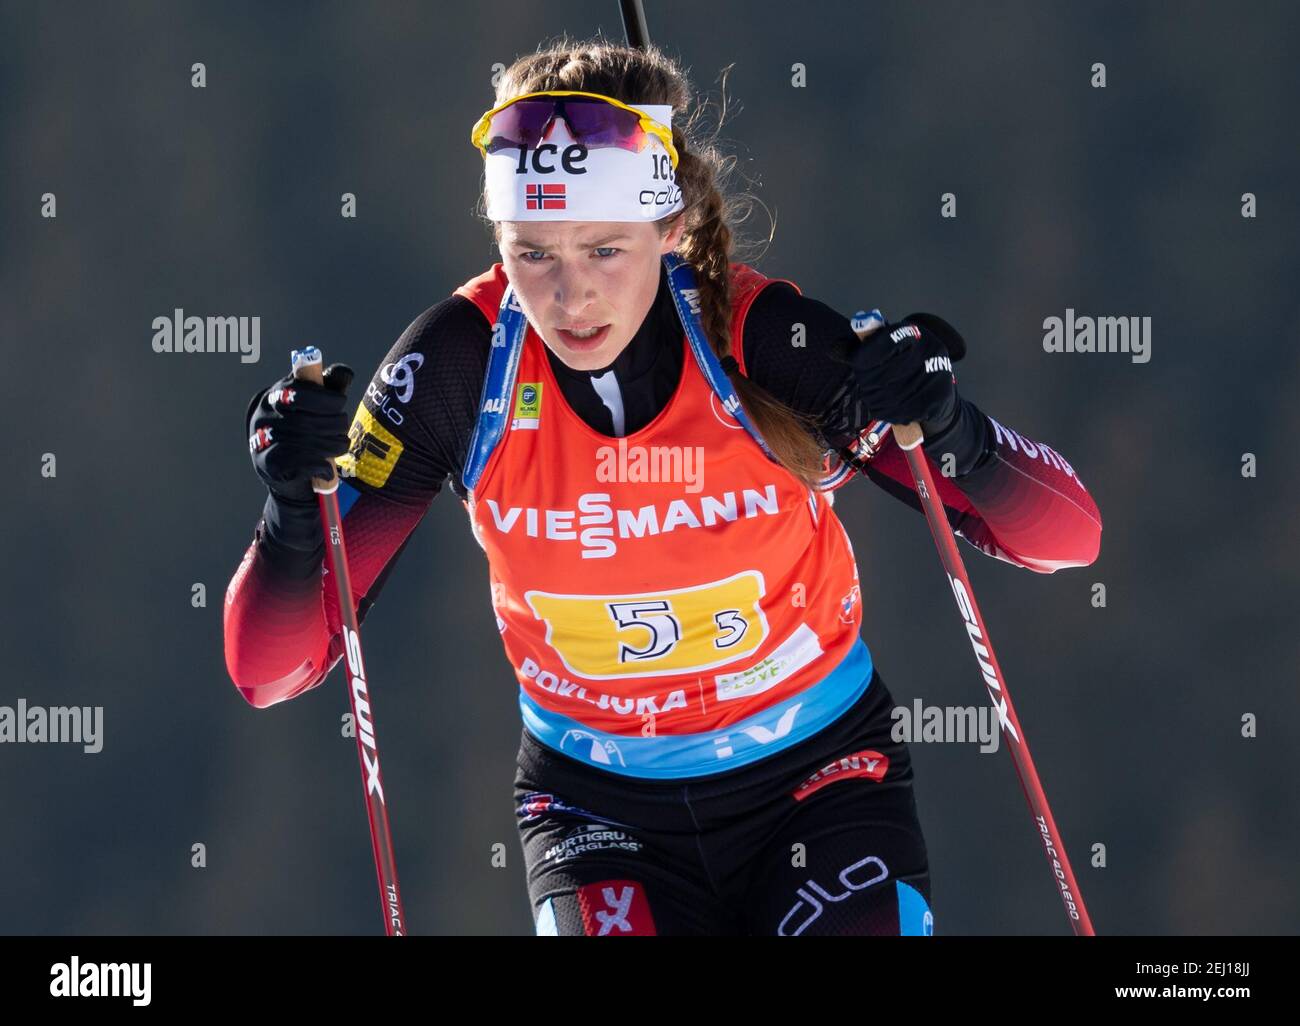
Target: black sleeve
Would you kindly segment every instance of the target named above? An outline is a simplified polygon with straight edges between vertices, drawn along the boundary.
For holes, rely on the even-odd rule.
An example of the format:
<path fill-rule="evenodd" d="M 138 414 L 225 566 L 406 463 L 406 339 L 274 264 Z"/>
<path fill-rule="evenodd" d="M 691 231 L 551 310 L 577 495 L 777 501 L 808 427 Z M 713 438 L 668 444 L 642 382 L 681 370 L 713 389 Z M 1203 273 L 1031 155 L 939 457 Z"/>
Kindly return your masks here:
<path fill-rule="evenodd" d="M 469 437 L 475 423 L 490 345 L 491 328 L 472 301 L 453 295 L 425 311 L 405 330 L 378 365 L 365 388 L 353 387 L 360 394 L 350 433 L 351 449 L 340 461 L 345 483 L 361 494 L 345 516 L 353 558 L 359 560 L 363 543 L 386 561 L 397 554 L 406 536 L 450 475 L 457 494 L 463 494 L 460 479 Z M 317 576 L 325 547 L 316 500 L 294 505 L 268 496 L 256 537 L 276 578 L 310 580 Z M 366 576 L 362 567 L 355 568 L 353 577 Z"/>
<path fill-rule="evenodd" d="M 856 436 L 872 419 L 854 398 L 850 368 L 832 357 L 861 342 L 851 328 L 849 318 L 816 299 L 801 295 L 787 284 L 780 282 L 765 287 L 754 300 L 745 319 L 743 339 L 746 375 L 784 404 L 812 419 L 819 444 L 828 449 L 841 447 Z M 946 425 L 926 425 L 925 451 L 935 459 L 948 452 L 954 453 L 958 477 L 987 462 L 992 447 L 986 417 L 972 403 L 960 397 L 952 420 Z"/>
<path fill-rule="evenodd" d="M 426 506 L 450 476 L 455 493 L 463 494 L 460 481 L 470 435 L 476 422 L 491 343 L 491 327 L 473 302 L 454 294 L 423 313 L 405 331 L 376 368 L 361 400 L 370 417 L 364 418 L 359 409 L 351 434 L 358 475 L 350 482 L 362 492 L 377 493 L 396 503 Z M 364 438 L 367 423 L 382 429 L 380 443 Z M 388 452 L 386 447 L 395 447 L 399 453 Z"/>

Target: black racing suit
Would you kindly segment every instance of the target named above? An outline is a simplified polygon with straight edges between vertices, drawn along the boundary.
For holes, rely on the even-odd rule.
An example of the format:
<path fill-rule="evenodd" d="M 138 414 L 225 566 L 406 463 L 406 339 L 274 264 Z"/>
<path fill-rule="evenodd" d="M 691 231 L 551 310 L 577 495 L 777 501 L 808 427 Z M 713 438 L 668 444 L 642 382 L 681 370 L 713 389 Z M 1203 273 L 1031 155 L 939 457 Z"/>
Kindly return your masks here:
<path fill-rule="evenodd" d="M 539 933 L 742 933 L 779 934 L 930 932 L 929 880 L 907 749 L 890 738 L 892 700 L 875 671 L 858 703 L 821 732 L 766 759 L 720 774 L 671 782 L 630 778 L 581 764 L 522 733 L 515 794 L 533 909 Z M 406 542 L 445 481 L 464 499 L 462 476 L 469 439 L 479 414 L 492 329 L 472 301 L 454 295 L 428 310 L 409 327 L 376 370 L 363 401 L 401 443 L 402 451 L 380 488 L 355 479 L 340 487 L 351 575 L 363 621 Z M 1100 520 L 1090 496 L 1059 453 L 1003 427 L 962 397 L 949 424 L 927 426 L 925 452 L 933 458 L 951 453 L 957 476 L 936 481 L 953 530 L 988 554 L 1042 572 L 1093 561 L 1099 544 Z M 226 596 L 225 629 L 227 667 L 242 695 L 259 708 L 318 687 L 341 654 L 336 601 L 321 573 L 324 544 L 315 502 L 294 506 L 271 498 Z M 847 366 L 829 357 L 835 341 L 855 341 L 845 316 L 779 282 L 762 290 L 748 311 L 741 341 L 746 375 L 788 406 L 815 419 L 823 443 L 856 435 Z M 682 327 L 664 274 L 659 295 L 635 337 L 609 368 L 574 372 L 546 350 L 566 403 L 593 429 L 614 437 L 613 415 L 591 380 L 612 369 L 620 392 L 624 435 L 636 432 L 661 412 L 683 373 Z M 897 447 L 878 455 L 867 475 L 873 483 L 920 511 Z M 806 345 L 791 346 L 790 325 L 805 325 Z"/>
<path fill-rule="evenodd" d="M 913 795 L 911 761 L 905 744 L 891 740 L 891 697 L 877 671 L 860 699 L 831 725 L 806 740 L 758 762 L 709 776 L 667 781 L 631 778 L 591 767 L 541 744 L 524 731 L 520 745 L 515 791 L 530 896 L 539 933 L 614 935 L 890 935 L 931 933 L 930 884 L 925 845 Z"/>

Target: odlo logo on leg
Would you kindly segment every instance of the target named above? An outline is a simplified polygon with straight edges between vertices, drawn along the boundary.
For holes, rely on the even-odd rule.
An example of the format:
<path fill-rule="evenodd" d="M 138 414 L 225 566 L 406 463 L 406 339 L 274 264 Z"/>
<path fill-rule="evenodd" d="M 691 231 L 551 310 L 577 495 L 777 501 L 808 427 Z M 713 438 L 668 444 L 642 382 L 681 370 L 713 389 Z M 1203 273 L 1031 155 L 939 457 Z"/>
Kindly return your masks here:
<path fill-rule="evenodd" d="M 845 889 L 841 893 L 831 894 L 811 878 L 796 891 L 797 900 L 778 926 L 777 932 L 778 936 L 797 936 L 822 915 L 824 908 L 823 901 L 830 903 L 840 902 L 850 897 L 852 893 L 864 890 L 887 879 L 890 873 L 884 862 L 876 856 L 868 856 L 842 869 L 837 878 L 839 886 Z"/>

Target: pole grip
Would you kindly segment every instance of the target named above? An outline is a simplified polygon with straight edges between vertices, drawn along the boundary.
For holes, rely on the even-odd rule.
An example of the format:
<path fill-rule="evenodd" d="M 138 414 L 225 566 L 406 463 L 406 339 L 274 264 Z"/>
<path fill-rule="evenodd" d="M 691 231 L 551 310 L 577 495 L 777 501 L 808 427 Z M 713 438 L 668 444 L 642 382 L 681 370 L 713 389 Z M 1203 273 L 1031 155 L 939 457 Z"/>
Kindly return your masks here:
<path fill-rule="evenodd" d="M 295 380 L 309 382 L 323 386 L 323 357 L 321 351 L 316 346 L 307 346 L 300 350 L 292 350 L 291 355 L 292 376 Z M 312 489 L 318 494 L 330 494 L 338 489 L 338 473 L 331 461 L 331 475 L 327 478 L 312 478 Z"/>
<path fill-rule="evenodd" d="M 885 324 L 884 316 L 878 308 L 870 311 L 857 311 L 851 319 L 851 327 L 859 339 L 864 340 Z M 903 451 L 915 448 L 923 442 L 924 436 L 919 424 L 911 423 L 908 424 L 892 424 L 891 429 L 894 440 Z"/>

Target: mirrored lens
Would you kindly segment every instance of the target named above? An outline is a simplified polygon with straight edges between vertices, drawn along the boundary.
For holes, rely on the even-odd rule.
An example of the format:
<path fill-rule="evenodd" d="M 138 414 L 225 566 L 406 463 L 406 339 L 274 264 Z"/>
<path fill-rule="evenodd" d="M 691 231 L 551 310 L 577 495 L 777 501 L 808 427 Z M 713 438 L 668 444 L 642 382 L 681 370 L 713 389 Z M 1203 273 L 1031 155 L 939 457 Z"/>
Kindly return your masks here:
<path fill-rule="evenodd" d="M 522 146 L 533 149 L 540 141 L 542 133 L 555 112 L 556 106 L 554 100 L 522 100 L 510 105 L 493 116 L 488 133 L 487 148 L 490 153 L 501 148 Z"/>
<path fill-rule="evenodd" d="M 621 146 L 632 149 L 639 148 L 639 139 L 641 133 L 639 117 L 632 112 L 601 102 L 570 102 L 565 105 L 564 116 L 575 138 L 591 147 L 610 146 Z"/>
<path fill-rule="evenodd" d="M 550 99 L 521 100 L 503 109 L 492 117 L 485 148 L 491 153 L 506 148 L 519 147 L 534 148 L 539 144 L 548 125 L 557 114 L 564 119 L 575 141 L 592 148 L 615 146 L 637 152 L 644 146 L 645 139 L 637 114 L 602 101 L 577 97 Z"/>

